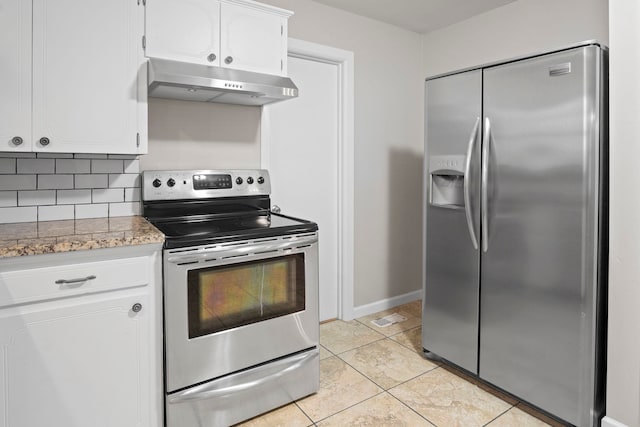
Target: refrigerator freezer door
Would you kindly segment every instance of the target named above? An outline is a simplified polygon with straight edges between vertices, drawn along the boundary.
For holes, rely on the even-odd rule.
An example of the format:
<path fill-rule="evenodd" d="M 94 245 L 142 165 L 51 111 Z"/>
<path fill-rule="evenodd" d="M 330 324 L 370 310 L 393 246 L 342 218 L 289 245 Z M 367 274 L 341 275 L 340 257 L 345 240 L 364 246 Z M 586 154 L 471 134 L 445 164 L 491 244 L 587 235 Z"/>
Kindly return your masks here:
<path fill-rule="evenodd" d="M 479 209 L 477 196 L 479 189 L 479 161 L 482 76 L 481 70 L 477 70 L 426 81 L 425 196 L 425 261 L 422 340 L 424 349 L 446 359 L 471 372 L 477 373 L 479 283 L 479 252 L 474 246 L 474 236 L 479 228 Z M 472 160 L 467 165 L 468 153 Z"/>
<path fill-rule="evenodd" d="M 575 425 L 591 425 L 590 412 L 594 399 L 595 335 L 598 255 L 599 155 L 599 86 L 601 51 L 594 45 L 489 68 L 484 71 L 484 115 L 491 123 L 487 165 L 487 209 L 488 239 L 487 252 L 481 255 L 481 281 L 482 285 L 479 375 L 484 379 Z"/>

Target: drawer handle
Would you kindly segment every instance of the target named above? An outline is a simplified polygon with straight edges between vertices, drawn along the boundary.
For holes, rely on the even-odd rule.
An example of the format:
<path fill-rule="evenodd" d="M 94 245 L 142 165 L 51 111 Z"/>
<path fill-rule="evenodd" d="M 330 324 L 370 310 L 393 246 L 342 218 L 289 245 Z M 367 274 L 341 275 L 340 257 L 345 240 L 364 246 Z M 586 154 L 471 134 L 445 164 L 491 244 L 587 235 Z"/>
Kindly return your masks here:
<path fill-rule="evenodd" d="M 60 279 L 55 281 L 56 284 L 75 284 L 85 282 L 89 280 L 93 280 L 96 279 L 96 275 L 91 275 L 83 278 L 69 279 Z"/>

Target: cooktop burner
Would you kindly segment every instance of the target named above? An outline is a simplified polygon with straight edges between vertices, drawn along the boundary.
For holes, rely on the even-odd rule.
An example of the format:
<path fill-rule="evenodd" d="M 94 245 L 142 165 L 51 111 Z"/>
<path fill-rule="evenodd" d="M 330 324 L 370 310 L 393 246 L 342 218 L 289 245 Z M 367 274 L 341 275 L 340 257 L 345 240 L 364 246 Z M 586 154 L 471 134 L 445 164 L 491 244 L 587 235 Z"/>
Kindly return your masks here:
<path fill-rule="evenodd" d="M 270 212 L 270 184 L 268 172 L 263 170 L 237 171 L 144 171 L 143 176 L 143 206 L 144 216 L 165 235 L 165 248 L 172 248 L 284 235 L 317 231 L 317 225 L 312 222 Z"/>

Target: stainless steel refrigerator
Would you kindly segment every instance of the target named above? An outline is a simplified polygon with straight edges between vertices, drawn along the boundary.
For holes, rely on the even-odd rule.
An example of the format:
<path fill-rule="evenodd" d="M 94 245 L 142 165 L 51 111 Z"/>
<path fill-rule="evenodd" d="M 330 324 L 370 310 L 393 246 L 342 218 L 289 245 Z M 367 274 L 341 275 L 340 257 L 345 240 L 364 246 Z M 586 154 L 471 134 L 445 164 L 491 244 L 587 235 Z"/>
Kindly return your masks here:
<path fill-rule="evenodd" d="M 440 358 L 463 369 L 566 422 L 581 426 L 598 425 L 603 409 L 606 311 L 607 213 L 607 53 L 598 43 L 586 43 L 566 49 L 430 78 L 426 82 L 424 264 L 423 347 L 428 357 Z"/>

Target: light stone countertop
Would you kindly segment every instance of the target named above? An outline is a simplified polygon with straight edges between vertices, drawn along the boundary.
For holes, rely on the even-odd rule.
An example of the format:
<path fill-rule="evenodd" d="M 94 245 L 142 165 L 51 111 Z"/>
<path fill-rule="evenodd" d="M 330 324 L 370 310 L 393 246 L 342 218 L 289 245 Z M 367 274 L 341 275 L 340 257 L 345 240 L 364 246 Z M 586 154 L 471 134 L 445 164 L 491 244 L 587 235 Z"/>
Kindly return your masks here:
<path fill-rule="evenodd" d="M 96 249 L 160 243 L 164 242 L 164 235 L 141 216 L 120 217 L 68 220 L 4 224 L 0 224 L 0 258 L 15 257 Z"/>

